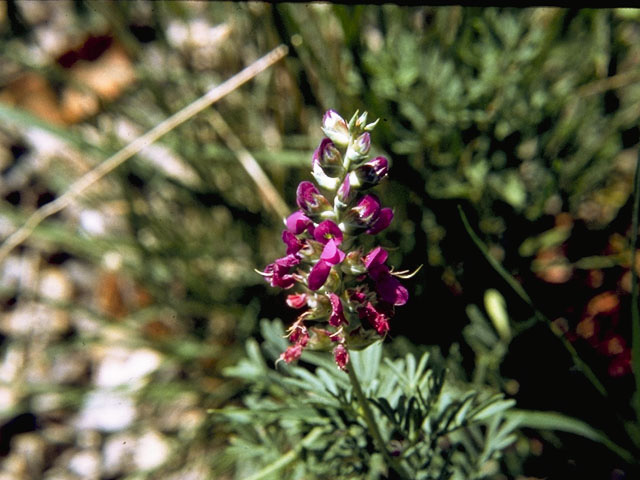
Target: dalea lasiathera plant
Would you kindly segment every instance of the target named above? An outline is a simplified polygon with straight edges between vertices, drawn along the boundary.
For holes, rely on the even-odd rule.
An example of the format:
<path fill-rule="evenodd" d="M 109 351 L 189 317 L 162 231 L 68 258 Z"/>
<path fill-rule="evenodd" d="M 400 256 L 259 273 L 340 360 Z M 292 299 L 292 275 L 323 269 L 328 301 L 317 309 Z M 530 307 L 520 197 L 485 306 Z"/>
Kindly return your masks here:
<path fill-rule="evenodd" d="M 375 235 L 388 227 L 394 216 L 392 209 L 382 206 L 378 197 L 369 191 L 387 176 L 390 162 L 383 155 L 370 159 L 371 133 L 378 121 L 367 123 L 367 112 L 359 115 L 357 111 L 348 123 L 332 109 L 323 116 L 322 129 L 325 135 L 312 156 L 312 174 L 316 182 L 304 181 L 298 185 L 296 199 L 299 209 L 286 218 L 282 237 L 287 254 L 267 266 L 261 273 L 271 286 L 291 290 L 285 303 L 302 311 L 287 333 L 291 344 L 279 358 L 288 363 L 298 360 L 305 348 L 316 350 L 332 350 L 337 366 L 345 370 L 349 361 L 349 350 L 362 348 L 387 335 L 396 308 L 408 302 L 409 294 L 398 278 L 408 278 L 407 272 L 396 272 L 386 264 L 388 252 L 379 246 L 365 252 L 359 241 L 363 235 Z"/>

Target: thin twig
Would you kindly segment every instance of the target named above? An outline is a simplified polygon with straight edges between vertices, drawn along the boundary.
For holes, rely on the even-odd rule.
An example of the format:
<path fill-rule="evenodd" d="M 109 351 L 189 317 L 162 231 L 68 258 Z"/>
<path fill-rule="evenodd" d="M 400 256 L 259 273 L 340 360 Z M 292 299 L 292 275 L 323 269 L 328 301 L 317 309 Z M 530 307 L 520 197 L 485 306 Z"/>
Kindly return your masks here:
<path fill-rule="evenodd" d="M 463 223 L 464 227 L 472 240 L 479 249 L 487 261 L 518 295 L 522 300 L 526 302 L 533 311 L 535 318 L 539 321 L 546 323 L 554 334 L 558 337 L 572 358 L 575 366 L 584 374 L 594 387 L 603 397 L 607 397 L 607 391 L 596 375 L 586 362 L 583 361 L 575 348 L 563 334 L 557 330 L 549 319 L 536 308 L 533 302 L 522 286 L 516 280 L 495 258 L 490 255 L 487 248 L 471 227 L 465 214 L 461 207 L 458 205 L 459 214 Z"/>
<path fill-rule="evenodd" d="M 632 361 L 632 369 L 635 381 L 635 391 L 632 400 L 632 404 L 635 411 L 637 419 L 640 420 L 640 315 L 638 301 L 638 274 L 636 266 L 636 254 L 638 247 L 638 217 L 640 214 L 640 150 L 639 148 L 634 181 L 633 213 L 631 235 L 631 295 L 632 347 L 631 357 Z"/>
<path fill-rule="evenodd" d="M 289 208 L 253 156 L 244 146 L 241 141 L 234 133 L 229 126 L 220 113 L 213 109 L 210 116 L 210 121 L 214 129 L 236 156 L 240 163 L 255 183 L 263 197 L 278 216 L 284 218 L 289 214 Z"/>
<path fill-rule="evenodd" d="M 72 201 L 76 197 L 100 179 L 146 147 L 156 141 L 164 135 L 236 89 L 284 57 L 288 51 L 288 47 L 280 45 L 241 71 L 218 86 L 214 87 L 205 94 L 168 118 L 135 140 L 75 181 L 66 192 L 55 200 L 42 206 L 33 213 L 22 226 L 7 238 L 0 248 L 0 264 L 13 249 L 25 241 L 36 227 L 45 219 L 67 207 Z"/>

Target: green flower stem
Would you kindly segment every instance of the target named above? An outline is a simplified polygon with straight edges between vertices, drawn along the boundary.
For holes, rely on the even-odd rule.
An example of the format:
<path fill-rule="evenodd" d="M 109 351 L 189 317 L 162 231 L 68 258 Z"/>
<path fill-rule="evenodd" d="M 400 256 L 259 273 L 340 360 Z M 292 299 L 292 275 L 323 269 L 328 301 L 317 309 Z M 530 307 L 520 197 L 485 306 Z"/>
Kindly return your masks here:
<path fill-rule="evenodd" d="M 371 434 L 378 449 L 383 456 L 388 466 L 394 470 L 401 478 L 409 480 L 411 477 L 405 470 L 402 465 L 393 458 L 389 453 L 383 440 L 367 400 L 364 394 L 352 364 L 347 367 L 347 372 L 358 401 L 362 409 L 364 418 L 370 433 Z"/>
<path fill-rule="evenodd" d="M 495 258 L 490 255 L 486 246 L 471 227 L 465 214 L 460 206 L 458 206 L 459 213 L 467 233 L 489 263 L 518 295 L 522 300 L 526 302 L 533 311 L 534 315 L 537 320 L 547 324 L 555 335 L 559 338 L 570 355 L 575 365 L 585 376 L 590 381 L 593 386 L 603 397 L 607 397 L 607 391 L 591 368 L 582 359 L 574 347 L 565 336 L 554 327 L 551 321 L 536 308 L 533 302 L 522 286 L 517 281 Z"/>
<path fill-rule="evenodd" d="M 632 405 L 636 413 L 637 420 L 640 420 L 640 315 L 638 303 L 638 273 L 636 267 L 636 252 L 638 248 L 638 218 L 640 214 L 640 152 L 639 150 L 634 181 L 633 213 L 631 235 L 631 310 L 632 332 L 632 369 L 636 385 L 636 389 L 632 398 Z"/>
<path fill-rule="evenodd" d="M 296 460 L 304 448 L 311 446 L 322 434 L 326 433 L 326 427 L 316 427 L 309 432 L 296 446 L 277 460 L 244 480 L 259 480 L 268 477 L 284 468 Z"/>

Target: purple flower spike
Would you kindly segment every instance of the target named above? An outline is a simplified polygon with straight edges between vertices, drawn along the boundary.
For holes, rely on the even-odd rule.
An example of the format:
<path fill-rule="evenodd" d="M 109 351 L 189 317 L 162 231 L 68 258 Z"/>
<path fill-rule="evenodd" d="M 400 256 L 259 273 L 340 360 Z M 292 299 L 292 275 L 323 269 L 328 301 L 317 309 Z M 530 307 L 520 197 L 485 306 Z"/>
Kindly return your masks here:
<path fill-rule="evenodd" d="M 313 291 L 317 290 L 323 286 L 327 279 L 331 270 L 331 264 L 321 259 L 314 266 L 310 272 L 307 279 L 308 288 Z"/>
<path fill-rule="evenodd" d="M 389 253 L 379 245 L 365 254 L 364 246 L 369 241 L 357 242 L 364 233 L 374 235 L 388 228 L 395 214 L 391 208 L 383 208 L 377 196 L 366 192 L 388 175 L 390 161 L 382 156 L 370 158 L 372 130 L 378 121 L 367 123 L 367 115 L 356 112 L 348 122 L 333 110 L 328 110 L 322 120 L 322 129 L 325 135 L 313 153 L 311 165 L 313 181 L 303 181 L 297 186 L 296 201 L 299 208 L 285 219 L 286 230 L 281 235 L 286 247 L 286 256 L 277 259 L 260 272 L 272 286 L 288 289 L 300 282 L 302 292 L 289 291 L 286 300 L 287 305 L 301 313 L 288 331 L 289 347 L 279 357 L 288 363 L 298 360 L 305 348 L 332 350 L 336 364 L 344 371 L 349 367 L 349 348 L 364 346 L 389 333 L 390 320 L 395 315 L 395 307 L 408 302 L 409 293 L 399 280 L 402 274 L 393 272 L 387 264 Z"/>
<path fill-rule="evenodd" d="M 392 208 L 384 208 L 380 210 L 378 218 L 374 221 L 366 232 L 371 235 L 375 235 L 388 227 L 393 219 L 394 215 Z"/>
<path fill-rule="evenodd" d="M 343 234 L 339 227 L 333 221 L 329 220 L 325 220 L 319 224 L 314 230 L 314 239 L 325 246 L 329 240 L 334 240 L 338 245 L 342 242 L 343 238 Z"/>
<path fill-rule="evenodd" d="M 298 206 L 307 214 L 313 215 L 321 213 L 323 211 L 330 209 L 330 205 L 324 196 L 319 191 L 313 183 L 308 181 L 303 181 L 298 185 L 296 197 Z"/>
<path fill-rule="evenodd" d="M 337 247 L 337 243 L 333 240 L 327 241 L 327 243 L 321 255 L 321 261 L 325 261 L 331 265 L 336 265 L 342 262 L 346 255 Z"/>
<path fill-rule="evenodd" d="M 292 233 L 297 235 L 301 233 L 306 229 L 313 228 L 313 223 L 302 211 L 298 210 L 287 217 L 286 222 L 287 230 Z"/>
<path fill-rule="evenodd" d="M 329 293 L 328 295 L 332 308 L 332 312 L 329 318 L 329 324 L 335 327 L 339 327 L 340 325 L 348 323 L 344 315 L 342 303 L 339 296 L 334 293 Z"/>

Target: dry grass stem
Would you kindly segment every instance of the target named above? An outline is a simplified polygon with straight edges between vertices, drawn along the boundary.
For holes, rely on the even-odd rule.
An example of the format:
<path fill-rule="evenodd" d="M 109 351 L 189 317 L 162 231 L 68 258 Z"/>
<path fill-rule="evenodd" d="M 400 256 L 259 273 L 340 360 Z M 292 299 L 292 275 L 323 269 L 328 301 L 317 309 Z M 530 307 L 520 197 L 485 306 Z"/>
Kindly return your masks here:
<path fill-rule="evenodd" d="M 253 156 L 244 146 L 241 141 L 234 133 L 221 115 L 215 110 L 211 112 L 210 120 L 213 127 L 218 134 L 233 152 L 242 166 L 256 184 L 262 197 L 278 216 L 284 218 L 289 214 L 289 208 Z"/>
<path fill-rule="evenodd" d="M 0 248 L 0 264 L 13 249 L 24 242 L 38 225 L 48 217 L 64 209 L 79 195 L 93 184 L 146 147 L 156 141 L 164 135 L 236 89 L 284 57 L 288 51 L 288 47 L 280 45 L 238 73 L 221 84 L 211 89 L 205 94 L 127 145 L 73 183 L 66 192 L 53 201 L 44 205 L 38 209 L 27 219 L 25 223 L 7 238 Z"/>

